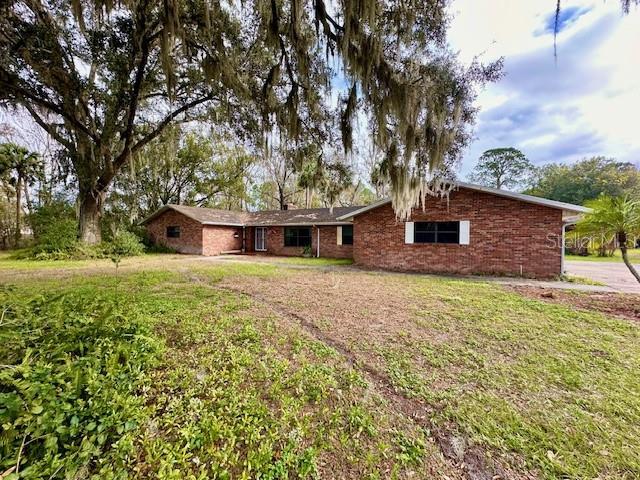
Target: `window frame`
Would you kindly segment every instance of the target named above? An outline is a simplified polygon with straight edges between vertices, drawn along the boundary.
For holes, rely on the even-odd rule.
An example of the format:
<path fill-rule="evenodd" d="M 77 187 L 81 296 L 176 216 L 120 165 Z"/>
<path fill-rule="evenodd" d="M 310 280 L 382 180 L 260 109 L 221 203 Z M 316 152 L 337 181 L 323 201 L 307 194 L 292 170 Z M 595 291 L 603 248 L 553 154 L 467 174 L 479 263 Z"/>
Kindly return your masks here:
<path fill-rule="evenodd" d="M 460 245 L 460 221 L 439 221 L 437 222 L 414 222 L 413 243 L 416 244 L 437 244 Z M 456 235 L 447 240 L 441 240 L 440 235 L 444 238 L 450 235 Z M 430 239 L 431 235 L 434 236 L 432 240 Z M 455 228 L 451 227 L 455 224 Z"/>
<path fill-rule="evenodd" d="M 353 245 L 353 225 L 343 225 L 342 228 L 342 245 Z M 350 235 L 345 235 L 345 229 L 350 229 Z M 344 240 L 349 238 L 349 241 Z"/>
<path fill-rule="evenodd" d="M 288 227 L 283 227 L 283 237 L 284 247 L 304 248 L 312 245 L 312 231 L 311 227 L 299 226 L 300 227 L 293 226 Z M 307 235 L 300 235 L 300 231 L 304 230 L 308 231 L 308 243 L 301 243 L 300 240 L 302 238 L 306 239 Z M 288 235 L 287 232 L 290 231 L 295 231 L 295 235 Z M 291 238 L 295 238 L 295 242 L 289 244 L 288 242 Z"/>
<path fill-rule="evenodd" d="M 168 225 L 170 226 L 166 226 L 166 228 L 165 232 L 166 238 L 181 238 L 181 230 L 180 225 Z"/>

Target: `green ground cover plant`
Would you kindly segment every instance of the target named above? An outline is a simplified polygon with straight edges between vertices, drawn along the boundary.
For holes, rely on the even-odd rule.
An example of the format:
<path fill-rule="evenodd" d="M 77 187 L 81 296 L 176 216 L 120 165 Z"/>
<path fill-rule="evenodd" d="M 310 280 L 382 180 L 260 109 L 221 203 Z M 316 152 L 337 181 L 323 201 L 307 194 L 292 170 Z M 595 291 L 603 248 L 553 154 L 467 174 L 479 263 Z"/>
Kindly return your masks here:
<path fill-rule="evenodd" d="M 2 288 L 0 299 L 3 314 L 0 326 L 0 380 L 2 443 L 0 470 L 9 472 L 6 479 L 91 478 L 313 478 L 336 467 L 353 478 L 384 478 L 402 476 L 436 451 L 422 430 L 388 408 L 382 398 L 368 392 L 368 381 L 335 350 L 307 336 L 296 326 L 256 310 L 249 298 L 217 288 L 217 283 L 231 275 L 256 276 L 268 280 L 282 274 L 275 266 L 246 264 L 168 271 L 162 268 L 138 273 L 82 276 L 58 283 L 55 278 L 28 279 Z"/>

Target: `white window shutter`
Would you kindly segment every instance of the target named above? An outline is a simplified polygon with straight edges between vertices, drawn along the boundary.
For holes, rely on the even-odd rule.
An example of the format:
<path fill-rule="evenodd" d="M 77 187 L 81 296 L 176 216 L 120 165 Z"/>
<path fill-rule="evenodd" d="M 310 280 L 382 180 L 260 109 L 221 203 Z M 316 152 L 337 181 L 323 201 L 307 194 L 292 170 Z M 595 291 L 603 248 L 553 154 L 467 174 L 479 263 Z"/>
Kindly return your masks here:
<path fill-rule="evenodd" d="M 342 226 L 337 226 L 337 245 L 342 245 Z"/>
<path fill-rule="evenodd" d="M 466 220 L 467 221 L 459 221 L 459 244 L 464 245 L 470 245 L 470 221 Z"/>
<path fill-rule="evenodd" d="M 405 222 L 405 244 L 413 244 L 414 242 L 414 222 Z"/>

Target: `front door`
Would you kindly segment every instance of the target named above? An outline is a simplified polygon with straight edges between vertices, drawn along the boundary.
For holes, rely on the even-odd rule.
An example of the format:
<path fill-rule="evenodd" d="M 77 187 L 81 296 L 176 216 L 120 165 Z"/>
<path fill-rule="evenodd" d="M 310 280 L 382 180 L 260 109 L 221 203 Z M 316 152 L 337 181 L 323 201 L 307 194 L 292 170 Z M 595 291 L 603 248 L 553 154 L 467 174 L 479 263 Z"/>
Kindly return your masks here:
<path fill-rule="evenodd" d="M 255 251 L 266 251 L 266 227 L 255 227 Z"/>

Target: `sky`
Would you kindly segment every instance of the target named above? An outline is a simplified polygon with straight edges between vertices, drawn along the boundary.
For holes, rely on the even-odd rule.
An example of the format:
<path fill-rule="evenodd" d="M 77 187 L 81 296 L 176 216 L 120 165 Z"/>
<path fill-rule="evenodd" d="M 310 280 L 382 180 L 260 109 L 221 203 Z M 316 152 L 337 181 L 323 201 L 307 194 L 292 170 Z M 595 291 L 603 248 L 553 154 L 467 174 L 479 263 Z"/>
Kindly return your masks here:
<path fill-rule="evenodd" d="M 629 15 L 623 16 L 619 0 L 563 0 L 557 43 L 557 60 L 553 50 L 553 31 L 556 0 L 453 0 L 450 9 L 454 17 L 449 34 L 450 45 L 466 63 L 477 57 L 485 63 L 504 56 L 504 78 L 480 91 L 477 104 L 480 109 L 475 130 L 475 138 L 463 158 L 460 175 L 465 178 L 485 150 L 500 147 L 520 148 L 536 166 L 551 162 L 569 163 L 594 155 L 601 155 L 635 163 L 640 166 L 640 133 L 638 128 L 640 109 L 640 9 L 632 7 Z"/>

